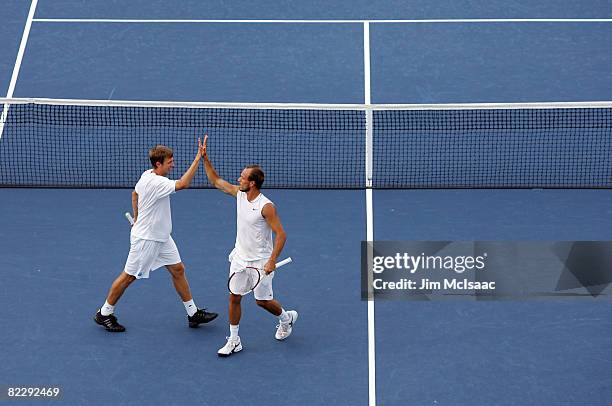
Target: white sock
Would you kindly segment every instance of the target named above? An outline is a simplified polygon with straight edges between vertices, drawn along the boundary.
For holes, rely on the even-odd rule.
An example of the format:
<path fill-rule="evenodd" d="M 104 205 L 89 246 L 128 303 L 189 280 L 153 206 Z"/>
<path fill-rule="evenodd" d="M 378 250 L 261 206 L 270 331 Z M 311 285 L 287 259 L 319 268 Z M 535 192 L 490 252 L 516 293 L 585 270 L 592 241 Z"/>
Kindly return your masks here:
<path fill-rule="evenodd" d="M 183 302 L 185 308 L 189 317 L 193 316 L 197 311 L 197 308 L 193 300 L 193 299 L 186 302 Z"/>
<path fill-rule="evenodd" d="M 101 315 L 103 316 L 107 316 L 114 313 L 114 310 L 115 306 L 111 305 L 106 301 L 105 302 L 101 309 Z"/>
<path fill-rule="evenodd" d="M 230 323 L 230 340 L 237 340 L 238 338 L 239 325 L 231 325 Z"/>
<path fill-rule="evenodd" d="M 286 323 L 290 322 L 291 318 L 291 317 L 282 307 L 282 311 L 279 317 L 281 323 Z"/>

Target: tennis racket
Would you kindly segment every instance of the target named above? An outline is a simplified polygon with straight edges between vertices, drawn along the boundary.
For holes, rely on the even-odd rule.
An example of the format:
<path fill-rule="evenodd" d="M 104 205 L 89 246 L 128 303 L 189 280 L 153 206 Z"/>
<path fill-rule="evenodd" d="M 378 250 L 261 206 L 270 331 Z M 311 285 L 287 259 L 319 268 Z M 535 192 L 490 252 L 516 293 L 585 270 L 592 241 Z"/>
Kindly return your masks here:
<path fill-rule="evenodd" d="M 124 214 L 126 218 L 132 226 L 133 226 L 135 222 L 134 221 L 133 217 L 132 216 L 129 212 L 125 212 L 125 214 Z"/>
<path fill-rule="evenodd" d="M 264 270 L 253 267 L 246 267 L 236 272 L 232 273 L 228 280 L 228 290 L 233 294 L 243 296 L 254 290 L 258 285 L 260 283 L 261 277 L 260 271 Z M 293 258 L 289 257 L 275 264 L 277 269 L 291 262 Z"/>

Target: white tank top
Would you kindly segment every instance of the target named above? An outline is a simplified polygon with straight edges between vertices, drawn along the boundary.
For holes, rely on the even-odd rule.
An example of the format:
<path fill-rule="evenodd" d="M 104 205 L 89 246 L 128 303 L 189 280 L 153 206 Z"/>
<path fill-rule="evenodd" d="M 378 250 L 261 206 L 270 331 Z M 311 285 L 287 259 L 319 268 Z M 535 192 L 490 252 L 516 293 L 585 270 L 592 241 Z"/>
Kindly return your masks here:
<path fill-rule="evenodd" d="M 272 252 L 273 248 L 272 230 L 261 213 L 267 203 L 273 204 L 270 200 L 261 193 L 251 203 L 247 198 L 247 193 L 238 190 L 237 197 L 237 230 L 235 247 L 232 253 L 233 256 L 242 261 L 252 261 L 269 258 Z"/>

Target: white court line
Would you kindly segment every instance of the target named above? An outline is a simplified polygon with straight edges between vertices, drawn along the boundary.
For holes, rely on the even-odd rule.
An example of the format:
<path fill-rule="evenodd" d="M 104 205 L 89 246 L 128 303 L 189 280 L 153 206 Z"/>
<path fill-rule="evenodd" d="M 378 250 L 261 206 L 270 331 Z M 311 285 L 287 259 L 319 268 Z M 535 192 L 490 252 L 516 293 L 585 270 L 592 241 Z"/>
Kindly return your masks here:
<path fill-rule="evenodd" d="M 332 19 L 320 20 L 307 20 L 291 19 L 287 20 L 277 19 L 262 19 L 258 20 L 240 19 L 99 19 L 53 18 L 40 18 L 32 20 L 35 22 L 56 23 L 197 23 L 253 23 L 266 24 L 270 23 L 287 24 L 376 24 L 403 23 L 422 24 L 451 23 L 560 23 L 608 23 L 612 22 L 612 18 L 521 18 L 499 19 L 406 19 L 354 20 L 336 20 Z"/>
<path fill-rule="evenodd" d="M 368 287 L 368 296 L 367 300 L 368 312 L 368 386 L 369 406 L 376 406 L 376 379 L 375 334 L 375 305 L 371 290 L 372 283 L 371 281 L 372 277 L 370 272 L 367 279 Z M 366 242 L 374 241 L 373 232 L 372 176 L 372 137 L 373 133 L 372 108 L 366 108 L 366 130 L 365 167 L 366 171 L 365 175 L 366 191 Z M 363 25 L 364 39 L 363 45 L 364 51 L 364 102 L 367 107 L 371 104 L 370 59 L 370 42 L 369 23 L 364 21 Z M 371 265 L 373 253 L 371 251 L 370 244 L 367 244 L 367 257 L 368 269 L 371 269 Z"/>
<path fill-rule="evenodd" d="M 252 103 L 230 102 L 192 102 L 170 101 L 154 101 L 90 99 L 62 99 L 40 98 L 0 98 L 0 103 L 15 104 L 73 105 L 78 106 L 113 106 L 117 107 L 174 108 L 258 109 L 321 110 L 358 110 L 365 111 L 370 110 L 374 111 L 385 110 L 462 110 L 481 109 L 502 110 L 529 109 L 575 109 L 612 108 L 612 101 L 549 102 L 503 103 L 467 103 L 415 104 L 347 104 L 313 103 Z M 369 100 L 369 93 L 364 100 Z"/>
<path fill-rule="evenodd" d="M 29 35 L 38 0 L 32 0 L 28 16 L 26 22 L 16 60 L 13 70 L 6 97 L 8 99 L 12 98 L 16 84 L 25 50 Z M 9 104 L 4 104 L 2 113 L 0 116 L 0 139 L 2 138 L 4 127 L 7 119 L 9 108 Z"/>

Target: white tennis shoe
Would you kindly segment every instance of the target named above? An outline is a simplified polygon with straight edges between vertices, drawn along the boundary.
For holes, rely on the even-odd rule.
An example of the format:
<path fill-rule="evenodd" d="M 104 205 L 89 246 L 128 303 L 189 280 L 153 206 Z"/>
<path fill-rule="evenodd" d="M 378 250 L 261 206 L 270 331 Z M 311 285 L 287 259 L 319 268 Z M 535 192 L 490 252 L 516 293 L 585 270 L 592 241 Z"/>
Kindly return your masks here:
<path fill-rule="evenodd" d="M 292 332 L 293 325 L 297 321 L 298 317 L 298 313 L 294 310 L 289 310 L 291 311 L 287 311 L 291 318 L 289 322 L 285 323 L 280 322 L 277 326 L 275 337 L 278 340 L 284 340 L 290 336 Z"/>
<path fill-rule="evenodd" d="M 238 339 L 232 340 L 231 338 L 227 337 L 227 341 L 225 345 L 221 348 L 218 351 L 218 356 L 221 357 L 227 357 L 234 353 L 240 352 L 243 348 L 241 342 L 240 337 L 236 338 Z"/>

